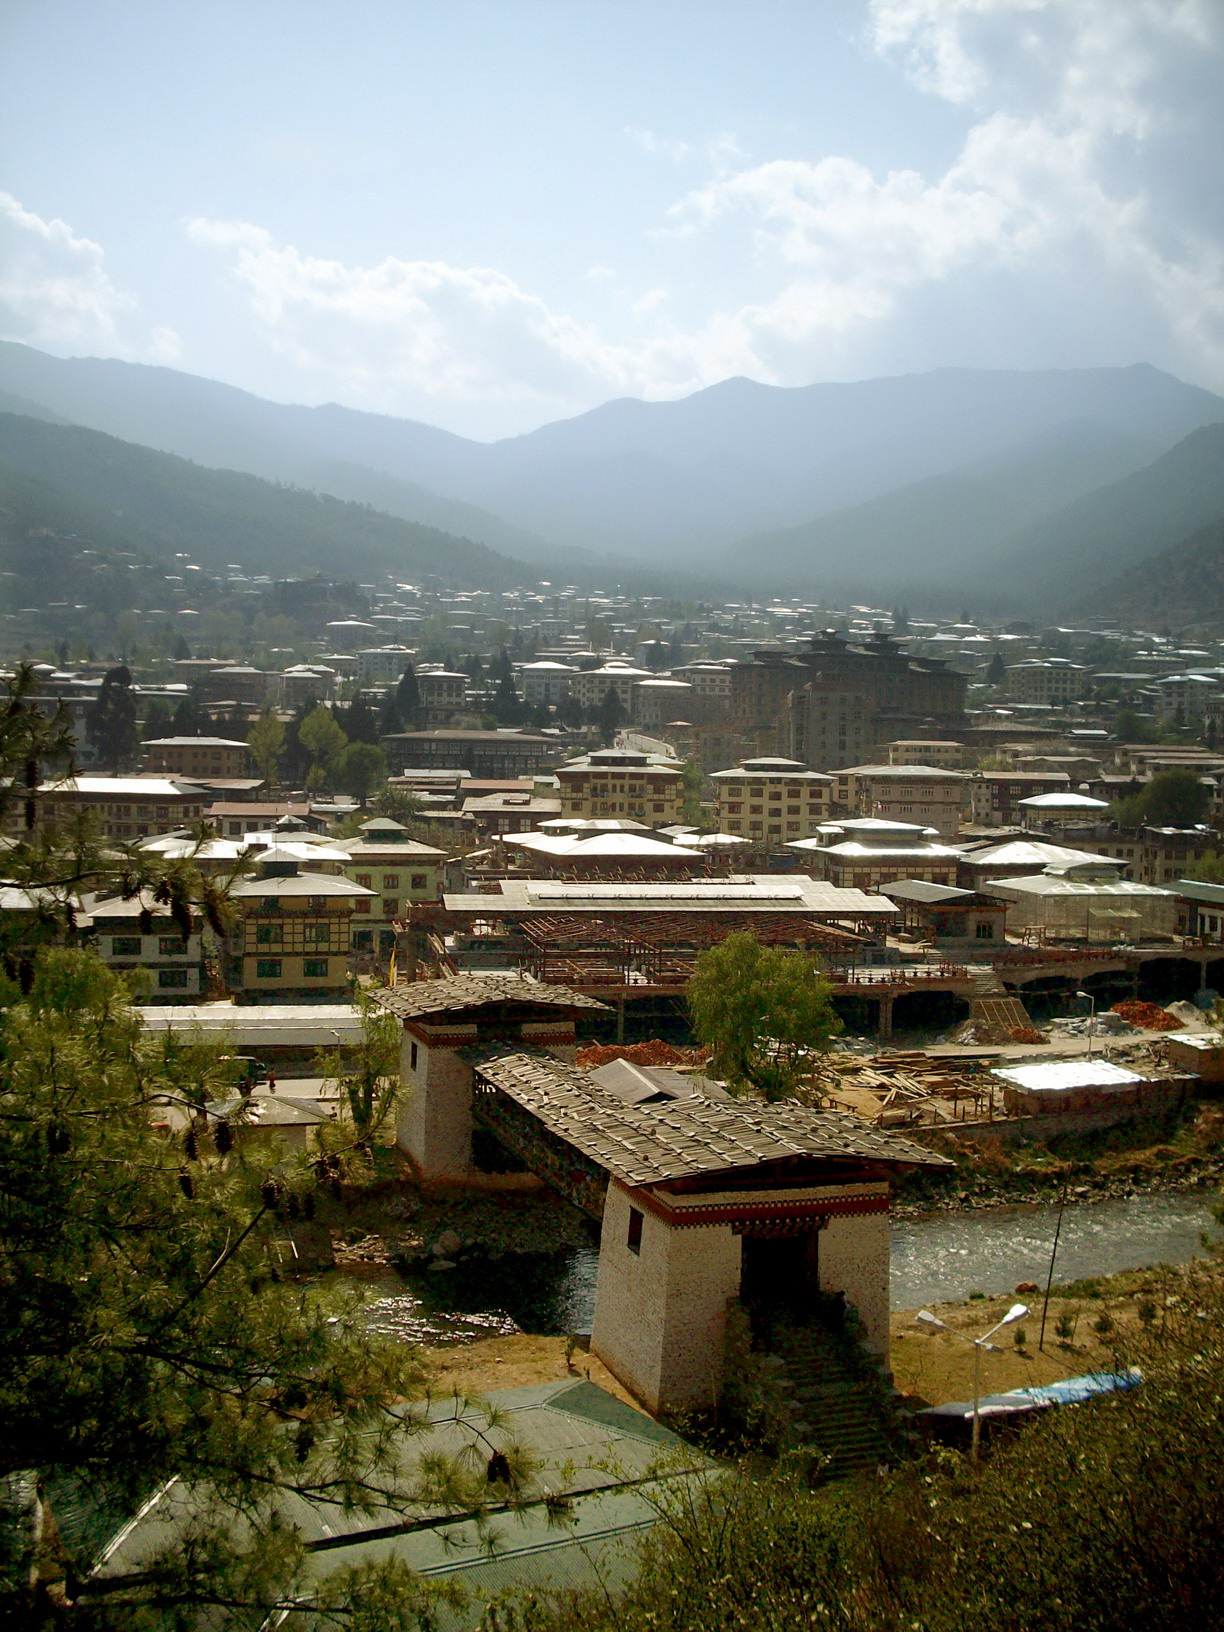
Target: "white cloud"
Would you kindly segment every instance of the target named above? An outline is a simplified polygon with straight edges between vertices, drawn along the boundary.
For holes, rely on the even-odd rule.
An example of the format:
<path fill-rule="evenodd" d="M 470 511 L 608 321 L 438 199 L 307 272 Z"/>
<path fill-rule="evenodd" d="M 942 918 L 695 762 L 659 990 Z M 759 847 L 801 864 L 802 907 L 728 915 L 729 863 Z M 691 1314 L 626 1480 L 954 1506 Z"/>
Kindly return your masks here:
<path fill-rule="evenodd" d="M 78 344 L 112 346 L 116 341 L 121 318 L 135 303 L 113 286 L 104 268 L 104 252 L 97 243 L 75 234 L 62 219 L 45 219 L 26 209 L 8 193 L 0 193 L 0 324 L 6 337 L 39 345 L 65 346 Z"/>
<path fill-rule="evenodd" d="M 626 332 L 615 337 L 552 307 L 501 270 L 391 257 L 365 267 L 312 255 L 246 222 L 193 220 L 189 235 L 225 255 L 267 344 L 328 390 L 395 411 L 500 404 L 519 422 L 576 410 L 617 392 L 670 398 L 738 372 L 784 384 L 861 371 L 890 338 L 937 361 L 1046 366 L 1063 360 L 1039 338 L 1077 327 L 1085 290 L 1098 278 L 1120 315 L 1118 362 L 1131 332 L 1165 336 L 1163 363 L 1224 387 L 1224 253 L 1217 157 L 1224 126 L 1216 95 L 1224 35 L 1224 5 L 1208 0 L 872 0 L 867 43 L 919 88 L 961 110 L 965 127 L 959 150 L 938 173 L 902 168 L 878 173 L 848 154 L 751 162 L 730 135 L 705 146 L 709 178 L 679 199 L 654 237 L 675 263 L 730 268 L 752 297 L 691 308 L 699 277 L 674 264 L 663 282 L 619 306 Z M 1016 310 L 994 306 L 976 331 L 959 326 L 958 296 L 1011 288 Z M 643 151 L 682 160 L 691 148 L 646 129 L 629 131 Z M 915 309 L 946 291 L 940 333 L 916 336 Z M 597 263 L 583 282 L 598 285 L 619 275 Z M 1046 309 L 1027 311 L 1024 303 L 1037 288 Z"/>

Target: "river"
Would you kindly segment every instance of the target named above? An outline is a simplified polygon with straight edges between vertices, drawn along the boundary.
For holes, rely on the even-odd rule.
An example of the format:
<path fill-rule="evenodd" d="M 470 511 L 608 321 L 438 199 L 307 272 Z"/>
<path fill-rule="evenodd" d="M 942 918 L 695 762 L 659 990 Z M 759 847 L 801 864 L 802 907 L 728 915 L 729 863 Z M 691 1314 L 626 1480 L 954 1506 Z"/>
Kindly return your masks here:
<path fill-rule="evenodd" d="M 520 1330 L 543 1334 L 590 1330 L 594 1309 L 598 1251 L 592 1244 L 547 1255 L 506 1255 L 497 1259 L 469 1260 L 453 1270 L 402 1277 L 391 1270 L 357 1278 L 338 1273 L 326 1277 L 329 1283 L 361 1290 L 370 1328 L 398 1340 L 438 1345 L 464 1343 Z M 895 1223 L 892 1232 L 891 1302 L 897 1310 L 964 1298 L 976 1290 L 991 1295 L 1010 1291 L 1022 1280 L 1044 1285 L 1058 1212 L 1057 1202 L 934 1215 Z M 1212 1218 L 1214 1191 L 1163 1192 L 1067 1205 L 1060 1236 L 1055 1279 L 1060 1282 L 1164 1263 L 1183 1263 L 1202 1251 L 1203 1232 L 1219 1240 L 1224 1233 Z"/>

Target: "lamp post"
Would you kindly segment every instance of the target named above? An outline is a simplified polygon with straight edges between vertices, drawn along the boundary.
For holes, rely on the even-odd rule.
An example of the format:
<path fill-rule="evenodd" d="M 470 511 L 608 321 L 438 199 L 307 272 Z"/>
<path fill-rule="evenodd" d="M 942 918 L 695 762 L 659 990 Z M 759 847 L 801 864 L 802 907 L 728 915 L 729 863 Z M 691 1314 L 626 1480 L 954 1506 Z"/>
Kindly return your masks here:
<path fill-rule="evenodd" d="M 974 1349 L 973 1410 L 971 1453 L 971 1460 L 975 1465 L 979 1461 L 980 1449 L 980 1357 L 983 1349 L 996 1353 L 1003 1352 L 1002 1348 L 988 1341 L 998 1331 L 1029 1314 L 1027 1305 L 1018 1303 L 1011 1306 L 1002 1319 L 986 1333 L 976 1339 L 948 1325 L 928 1310 L 920 1310 L 915 1317 L 917 1323 L 948 1332 L 972 1344 Z"/>

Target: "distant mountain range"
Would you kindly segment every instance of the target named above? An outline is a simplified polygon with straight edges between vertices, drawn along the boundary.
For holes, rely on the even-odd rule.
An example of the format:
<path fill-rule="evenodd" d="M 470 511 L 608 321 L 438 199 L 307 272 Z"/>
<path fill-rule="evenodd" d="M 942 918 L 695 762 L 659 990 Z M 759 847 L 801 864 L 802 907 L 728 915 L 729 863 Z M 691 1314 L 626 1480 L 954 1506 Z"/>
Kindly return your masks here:
<path fill-rule="evenodd" d="M 519 437 L 482 444 L 415 422 L 328 405 L 315 408 L 270 403 L 229 386 L 162 368 L 98 359 L 57 359 L 16 344 L 0 344 L 0 408 L 84 426 L 208 465 L 308 488 L 486 547 L 511 561 L 488 570 L 514 573 L 516 562 L 582 581 L 644 564 L 708 585 L 714 576 L 748 591 L 860 597 L 930 607 L 968 599 L 983 608 L 1051 614 L 1224 514 L 1217 498 L 1224 399 L 1149 367 L 1023 372 L 951 370 L 854 383 L 783 389 L 734 378 L 672 404 L 620 400 Z"/>
<path fill-rule="evenodd" d="M 299 577 L 318 571 L 329 577 L 369 581 L 389 573 L 411 582 L 428 575 L 457 588 L 506 588 L 535 580 L 535 570 L 470 541 L 323 494 L 285 487 L 238 472 L 206 469 L 185 459 L 144 448 L 92 430 L 0 412 L 0 534 L 11 549 L 15 538 L 34 540 L 42 527 L 57 535 L 86 533 L 99 548 L 133 550 L 144 560 L 175 571 L 180 552 L 200 566 L 216 569 L 239 562 L 249 573 Z"/>

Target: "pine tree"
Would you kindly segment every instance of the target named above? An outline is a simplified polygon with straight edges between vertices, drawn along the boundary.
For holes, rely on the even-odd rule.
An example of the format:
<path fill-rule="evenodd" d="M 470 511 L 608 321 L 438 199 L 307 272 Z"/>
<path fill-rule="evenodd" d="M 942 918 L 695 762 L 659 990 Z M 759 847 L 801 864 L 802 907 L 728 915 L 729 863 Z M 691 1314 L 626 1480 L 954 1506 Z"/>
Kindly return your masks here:
<path fill-rule="evenodd" d="M 135 759 L 139 744 L 136 701 L 131 673 L 125 665 L 119 665 L 106 672 L 87 723 L 87 737 L 101 765 L 115 775 L 130 768 Z"/>
<path fill-rule="evenodd" d="M 399 681 L 395 693 L 397 710 L 403 723 L 402 729 L 412 731 L 419 729 L 421 714 L 421 701 L 420 692 L 413 664 L 409 663 Z"/>

